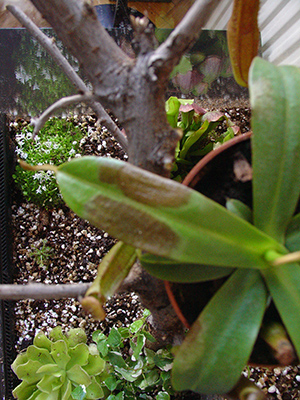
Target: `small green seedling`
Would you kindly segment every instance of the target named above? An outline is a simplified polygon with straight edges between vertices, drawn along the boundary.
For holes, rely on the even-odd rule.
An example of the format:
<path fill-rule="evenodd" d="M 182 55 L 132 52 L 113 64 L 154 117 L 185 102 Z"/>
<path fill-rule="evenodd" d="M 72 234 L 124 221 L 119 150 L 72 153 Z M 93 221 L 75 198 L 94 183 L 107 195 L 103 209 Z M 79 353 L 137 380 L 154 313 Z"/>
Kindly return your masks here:
<path fill-rule="evenodd" d="M 93 340 L 97 343 L 97 347 L 101 356 L 107 362 L 107 376 L 104 380 L 104 384 L 108 391 L 108 400 L 119 399 L 152 399 L 155 392 L 155 400 L 169 400 L 173 391 L 171 387 L 171 370 L 173 358 L 169 348 L 161 349 L 157 351 L 152 350 L 146 347 L 147 342 L 153 343 L 156 341 L 147 330 L 146 319 L 150 314 L 148 310 L 145 310 L 142 317 L 134 322 L 128 327 L 113 327 L 108 336 L 104 335 L 100 330 L 93 333 Z M 129 355 L 124 358 L 124 347 L 127 346 Z"/>
<path fill-rule="evenodd" d="M 47 245 L 47 239 L 42 239 L 40 246 L 37 248 L 32 246 L 32 251 L 29 255 L 34 257 L 35 260 L 38 266 L 43 269 L 47 269 L 49 266 L 51 259 L 52 254 L 53 256 L 53 248 Z"/>

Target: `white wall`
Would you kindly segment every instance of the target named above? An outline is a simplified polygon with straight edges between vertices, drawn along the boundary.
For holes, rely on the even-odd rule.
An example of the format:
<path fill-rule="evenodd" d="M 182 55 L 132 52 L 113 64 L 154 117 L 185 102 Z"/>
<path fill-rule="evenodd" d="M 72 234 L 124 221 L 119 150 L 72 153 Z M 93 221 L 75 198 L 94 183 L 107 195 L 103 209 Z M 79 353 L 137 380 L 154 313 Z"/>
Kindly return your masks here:
<path fill-rule="evenodd" d="M 295 65 L 300 67 L 300 0 L 261 0 L 259 16 L 259 25 L 261 32 L 263 57 L 276 64 L 276 65 L 285 64 Z M 210 29 L 226 29 L 227 24 L 231 14 L 233 0 L 220 0 L 219 4 L 211 17 L 207 22 L 205 28 Z"/>

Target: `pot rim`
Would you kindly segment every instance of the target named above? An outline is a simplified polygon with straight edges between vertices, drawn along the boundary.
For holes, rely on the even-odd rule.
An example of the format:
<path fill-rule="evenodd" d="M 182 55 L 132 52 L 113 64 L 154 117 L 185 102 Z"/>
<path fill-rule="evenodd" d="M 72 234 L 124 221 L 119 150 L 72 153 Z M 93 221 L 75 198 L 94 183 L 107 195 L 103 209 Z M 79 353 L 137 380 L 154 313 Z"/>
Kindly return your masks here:
<path fill-rule="evenodd" d="M 210 161 L 229 148 L 237 144 L 247 140 L 252 136 L 252 131 L 243 134 L 235 137 L 229 140 L 220 146 L 216 149 L 211 151 L 198 162 L 192 169 L 185 178 L 181 184 L 188 186 L 192 188 L 197 184 L 199 180 L 198 175 L 199 173 Z"/>

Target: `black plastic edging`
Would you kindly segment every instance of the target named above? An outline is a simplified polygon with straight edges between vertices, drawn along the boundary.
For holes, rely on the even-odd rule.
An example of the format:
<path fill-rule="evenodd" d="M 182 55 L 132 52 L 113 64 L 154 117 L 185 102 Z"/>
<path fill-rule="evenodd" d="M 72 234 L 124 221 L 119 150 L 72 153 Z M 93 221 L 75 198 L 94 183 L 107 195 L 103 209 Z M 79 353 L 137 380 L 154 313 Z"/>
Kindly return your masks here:
<path fill-rule="evenodd" d="M 9 134 L 8 132 L 6 115 L 0 112 L 0 284 L 12 283 L 13 277 L 12 254 L 11 227 L 11 197 L 10 193 L 13 161 L 13 154 L 10 148 Z M 0 301 L 0 399 L 7 400 L 13 398 L 12 394 L 12 390 L 15 384 L 16 379 L 10 367 L 15 357 L 15 352 L 14 345 L 15 341 L 14 326 L 14 304 L 12 301 Z"/>

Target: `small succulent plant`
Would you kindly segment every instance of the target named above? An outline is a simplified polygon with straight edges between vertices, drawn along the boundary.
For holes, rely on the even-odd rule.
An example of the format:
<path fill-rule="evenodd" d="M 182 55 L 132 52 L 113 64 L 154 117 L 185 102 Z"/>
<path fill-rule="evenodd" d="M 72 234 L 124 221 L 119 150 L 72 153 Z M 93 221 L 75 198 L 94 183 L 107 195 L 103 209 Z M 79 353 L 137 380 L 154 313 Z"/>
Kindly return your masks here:
<path fill-rule="evenodd" d="M 25 352 L 19 354 L 12 365 L 13 370 L 22 382 L 14 389 L 13 394 L 15 398 L 22 400 L 59 400 L 84 399 L 98 399 L 103 397 L 103 391 L 99 380 L 101 374 L 105 367 L 105 362 L 100 356 L 96 345 L 86 345 L 87 338 L 85 332 L 79 328 L 70 329 L 65 335 L 60 327 L 56 327 L 50 331 L 48 337 L 42 332 L 38 333 L 34 339 L 33 345 L 29 346 Z"/>

